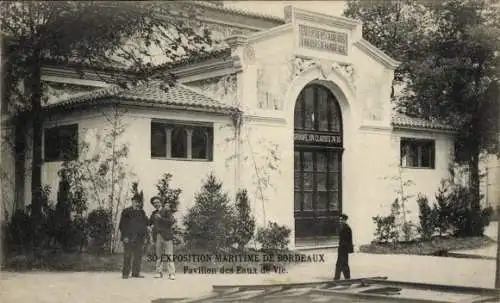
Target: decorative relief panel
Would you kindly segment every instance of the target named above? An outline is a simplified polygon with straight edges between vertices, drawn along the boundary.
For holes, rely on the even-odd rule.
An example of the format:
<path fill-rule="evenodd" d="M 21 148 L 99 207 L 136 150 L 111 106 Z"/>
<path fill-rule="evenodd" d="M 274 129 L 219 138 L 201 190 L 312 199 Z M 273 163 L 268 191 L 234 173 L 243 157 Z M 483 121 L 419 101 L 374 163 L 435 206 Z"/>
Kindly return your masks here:
<path fill-rule="evenodd" d="M 322 29 L 301 24 L 299 24 L 299 43 L 300 47 L 317 50 L 323 51 L 327 51 L 343 55 L 347 55 L 347 47 L 348 41 L 346 33 L 335 31 Z"/>
<path fill-rule="evenodd" d="M 364 85 L 358 85 L 363 88 L 358 92 L 358 98 L 363 105 L 363 113 L 362 111 L 363 120 L 372 121 L 383 121 L 384 105 L 381 96 L 380 91 L 383 86 L 380 82 L 381 77 L 377 77 L 374 75 L 366 75 L 365 77 L 356 79 L 357 82 L 364 82 Z"/>
<path fill-rule="evenodd" d="M 196 88 L 204 93 L 209 96 L 220 102 L 231 105 L 238 105 L 237 86 L 237 79 L 235 74 L 222 77 L 193 82 L 186 85 Z"/>
<path fill-rule="evenodd" d="M 289 59 L 280 60 L 278 59 L 261 62 L 257 70 L 257 107 L 261 109 L 274 110 L 282 110 L 285 100 L 285 95 L 290 83 L 304 71 L 313 66 L 319 68 L 324 79 L 328 78 L 333 71 L 338 72 L 350 83 L 354 86 L 354 69 L 352 65 L 339 63 L 325 60 L 320 60 L 297 57 L 293 57 Z"/>
<path fill-rule="evenodd" d="M 324 78 L 328 78 L 329 74 L 335 71 L 339 73 L 348 81 L 352 84 L 355 85 L 354 76 L 354 69 L 352 65 L 339 63 L 326 60 L 312 59 L 298 57 L 294 57 L 292 65 L 293 75 L 295 78 L 308 68 L 313 66 L 317 66 L 321 71 Z"/>
<path fill-rule="evenodd" d="M 272 110 L 282 110 L 283 108 L 285 95 L 290 83 L 293 68 L 290 63 L 286 58 L 281 59 L 274 57 L 260 63 L 257 69 L 257 107 L 261 109 Z"/>

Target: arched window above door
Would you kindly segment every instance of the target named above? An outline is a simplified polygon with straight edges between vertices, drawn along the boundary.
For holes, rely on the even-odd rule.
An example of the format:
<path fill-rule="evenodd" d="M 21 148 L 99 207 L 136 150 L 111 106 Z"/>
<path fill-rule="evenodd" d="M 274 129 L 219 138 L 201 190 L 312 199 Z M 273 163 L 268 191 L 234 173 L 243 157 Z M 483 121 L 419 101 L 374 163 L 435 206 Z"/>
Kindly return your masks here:
<path fill-rule="evenodd" d="M 294 118 L 294 128 L 300 130 L 305 130 L 331 132 L 342 132 L 342 120 L 340 108 L 336 99 L 330 91 L 324 86 L 316 84 L 312 84 L 305 87 L 300 94 L 295 105 Z"/>

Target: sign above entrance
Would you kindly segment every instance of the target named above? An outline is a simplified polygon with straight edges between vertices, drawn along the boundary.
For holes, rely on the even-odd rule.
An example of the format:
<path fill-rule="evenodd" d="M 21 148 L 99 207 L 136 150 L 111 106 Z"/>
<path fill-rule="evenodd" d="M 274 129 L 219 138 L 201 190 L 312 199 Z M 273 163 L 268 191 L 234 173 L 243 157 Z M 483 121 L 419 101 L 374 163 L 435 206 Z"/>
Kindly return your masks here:
<path fill-rule="evenodd" d="M 342 144 L 342 139 L 340 135 L 325 135 L 321 134 L 303 133 L 295 133 L 294 135 L 294 139 L 295 143 L 322 145 L 328 145 L 337 146 Z"/>
<path fill-rule="evenodd" d="M 303 24 L 299 24 L 299 35 L 300 47 L 319 50 L 323 51 L 327 51 L 343 55 L 347 55 L 347 34 L 345 33 L 317 28 L 309 26 Z"/>

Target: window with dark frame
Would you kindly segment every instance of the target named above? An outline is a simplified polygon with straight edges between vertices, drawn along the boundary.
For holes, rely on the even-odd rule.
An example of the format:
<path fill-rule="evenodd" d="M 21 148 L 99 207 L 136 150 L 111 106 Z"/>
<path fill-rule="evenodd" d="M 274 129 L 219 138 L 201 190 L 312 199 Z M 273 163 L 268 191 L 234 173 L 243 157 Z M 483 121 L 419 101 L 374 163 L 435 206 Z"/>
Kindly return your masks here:
<path fill-rule="evenodd" d="M 73 124 L 67 125 L 44 129 L 44 160 L 47 162 L 66 161 L 70 161 L 78 159 L 78 124 Z"/>
<path fill-rule="evenodd" d="M 427 139 L 401 138 L 400 145 L 400 163 L 401 167 L 410 168 L 424 168 L 435 169 L 435 141 Z"/>
<path fill-rule="evenodd" d="M 151 158 L 182 159 L 203 160 L 211 161 L 213 152 L 213 127 L 201 125 L 191 125 L 183 123 L 171 122 L 167 123 L 163 122 L 151 122 Z"/>

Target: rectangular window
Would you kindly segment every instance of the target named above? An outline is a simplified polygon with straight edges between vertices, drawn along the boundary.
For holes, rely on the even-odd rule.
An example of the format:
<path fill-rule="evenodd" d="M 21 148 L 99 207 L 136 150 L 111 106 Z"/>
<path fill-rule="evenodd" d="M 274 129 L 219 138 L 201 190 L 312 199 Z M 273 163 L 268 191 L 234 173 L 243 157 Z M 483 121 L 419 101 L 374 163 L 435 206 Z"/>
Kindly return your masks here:
<path fill-rule="evenodd" d="M 435 165 L 435 140 L 416 139 L 406 138 L 401 138 L 400 145 L 400 164 L 402 167 L 413 168 L 427 168 L 434 169 Z"/>
<path fill-rule="evenodd" d="M 78 124 L 70 124 L 72 125 L 67 125 L 44 129 L 44 158 L 46 162 L 65 161 L 65 160 L 70 161 L 78 159 Z"/>
<path fill-rule="evenodd" d="M 213 127 L 205 125 L 198 125 L 174 122 L 170 123 L 160 122 L 151 122 L 151 158 L 182 159 L 197 160 L 206 160 L 211 161 L 213 153 Z"/>

